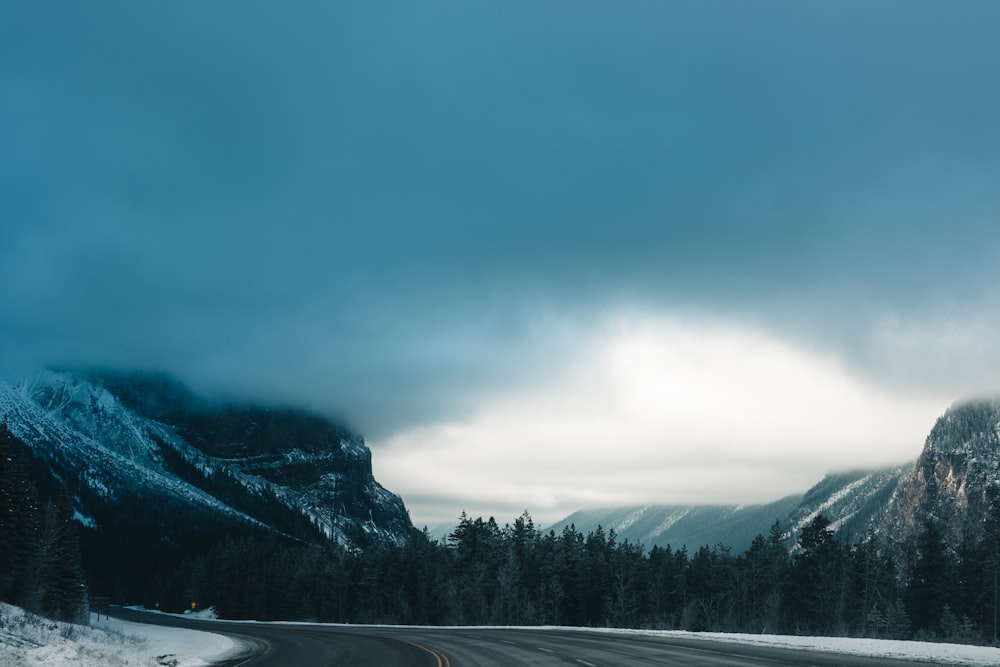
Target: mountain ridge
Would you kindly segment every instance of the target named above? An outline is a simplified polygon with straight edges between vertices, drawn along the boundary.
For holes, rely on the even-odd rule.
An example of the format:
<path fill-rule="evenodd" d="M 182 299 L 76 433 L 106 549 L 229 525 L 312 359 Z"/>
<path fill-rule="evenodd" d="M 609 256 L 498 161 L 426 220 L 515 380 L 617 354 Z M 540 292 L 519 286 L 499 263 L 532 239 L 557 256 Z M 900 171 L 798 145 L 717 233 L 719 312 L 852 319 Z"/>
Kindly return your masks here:
<path fill-rule="evenodd" d="M 1000 397 L 980 397 L 955 401 L 932 426 L 917 460 L 887 467 L 830 473 L 801 495 L 759 505 L 652 505 L 580 510 L 549 526 L 557 531 L 571 524 L 584 533 L 597 529 L 614 530 L 618 537 L 650 547 L 655 545 L 674 548 L 721 544 L 739 552 L 746 548 L 756 534 L 766 535 L 776 520 L 780 526 L 790 549 L 794 550 L 799 532 L 821 513 L 831 522 L 830 527 L 845 544 L 862 540 L 869 531 L 886 537 L 900 549 L 913 544 L 928 522 L 939 523 L 951 549 L 956 549 L 967 539 L 976 540 L 988 513 L 1000 507 Z M 731 520 L 737 513 L 742 525 Z"/>
<path fill-rule="evenodd" d="M 954 403 L 935 423 L 926 439 L 924 448 L 914 465 L 913 472 L 901 486 L 884 521 L 883 530 L 895 541 L 904 543 L 912 541 L 923 530 L 928 522 L 936 523 L 952 547 L 956 548 L 966 540 L 978 540 L 987 515 L 1000 506 L 1000 397 L 982 397 Z"/>
<path fill-rule="evenodd" d="M 829 474 L 802 494 L 793 494 L 769 503 L 742 505 L 645 505 L 577 511 L 548 528 L 558 532 L 570 524 L 585 533 L 600 526 L 605 530 L 614 530 L 618 538 L 645 545 L 689 549 L 720 544 L 738 553 L 747 549 L 758 534 L 766 536 L 776 521 L 791 548 L 800 530 L 821 513 L 831 520 L 831 528 L 849 543 L 861 538 L 867 530 L 877 529 L 881 521 L 879 509 L 888 503 L 900 481 L 911 471 L 913 463 L 882 468 L 855 470 Z"/>
<path fill-rule="evenodd" d="M 362 438 L 324 417 L 303 411 L 203 401 L 164 375 L 158 379 L 159 393 L 141 386 L 128 395 L 129 379 L 119 375 L 106 381 L 99 375 L 46 371 L 13 383 L 0 380 L 0 416 L 33 457 L 33 468 L 45 487 L 67 486 L 82 530 L 81 539 L 94 579 L 110 589 L 124 578 L 124 593 L 141 586 L 141 561 L 156 561 L 165 571 L 222 539 L 258 535 L 321 544 L 329 542 L 354 551 L 378 542 L 405 543 L 414 530 L 402 499 L 382 487 L 371 473 L 371 453 Z M 173 404 L 170 396 L 185 397 Z"/>

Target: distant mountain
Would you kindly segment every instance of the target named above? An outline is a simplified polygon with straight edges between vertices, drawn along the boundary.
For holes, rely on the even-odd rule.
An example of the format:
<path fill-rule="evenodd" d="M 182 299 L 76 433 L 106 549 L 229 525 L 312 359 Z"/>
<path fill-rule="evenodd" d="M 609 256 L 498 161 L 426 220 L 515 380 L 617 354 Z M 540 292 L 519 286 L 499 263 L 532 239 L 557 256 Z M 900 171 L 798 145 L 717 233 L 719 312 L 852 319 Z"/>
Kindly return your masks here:
<path fill-rule="evenodd" d="M 614 530 L 619 538 L 646 545 L 686 547 L 690 550 L 706 545 L 713 546 L 721 544 L 738 553 L 744 551 L 758 534 L 767 536 L 774 523 L 778 521 L 789 542 L 820 512 L 830 519 L 842 538 L 853 541 L 863 535 L 866 530 L 877 526 L 896 487 L 913 465 L 907 465 L 871 471 L 860 471 L 828 475 L 803 495 L 786 497 L 772 503 L 752 505 L 654 505 L 578 511 L 550 527 L 558 532 L 571 523 L 584 534 L 600 525 L 605 531 Z"/>
<path fill-rule="evenodd" d="M 747 506 L 682 506 L 654 505 L 578 511 L 550 527 L 558 532 L 571 523 L 581 532 L 587 533 L 599 527 L 616 532 L 619 538 L 643 544 L 695 548 L 705 545 L 724 544 L 738 553 L 745 549 L 756 534 L 766 535 L 776 519 L 780 524 L 792 549 L 802 528 L 822 512 L 843 542 L 852 543 L 860 540 L 870 530 L 901 550 L 911 546 L 930 521 L 938 524 L 951 547 L 957 549 L 967 538 L 975 541 L 993 504 L 1000 506 L 1000 398 L 956 402 L 934 425 L 917 462 L 881 469 L 830 474 L 801 496 L 790 496 L 770 504 Z"/>
<path fill-rule="evenodd" d="M 86 529 L 82 538 L 91 573 L 113 587 L 124 574 L 116 569 L 131 551 L 138 564 L 168 566 L 228 536 L 266 535 L 315 543 L 335 542 L 351 549 L 382 541 L 402 544 L 414 530 L 402 500 L 379 485 L 371 473 L 371 454 L 361 437 L 323 417 L 303 411 L 211 402 L 200 398 L 164 375 L 46 372 L 15 384 L 0 382 L 0 418 L 6 419 L 9 429 L 31 452 L 41 485 L 67 484 L 73 496 L 78 518 Z M 124 590 L 133 590 L 144 572 L 134 571 Z"/>
<path fill-rule="evenodd" d="M 571 524 L 585 534 L 600 526 L 606 531 L 614 530 L 618 539 L 649 546 L 656 545 L 693 550 L 703 545 L 715 546 L 721 543 L 739 553 L 746 549 L 758 533 L 766 535 L 774 522 L 786 516 L 799 502 L 802 496 L 790 496 L 775 502 L 759 505 L 650 505 L 577 511 L 548 528 L 558 533 Z"/>

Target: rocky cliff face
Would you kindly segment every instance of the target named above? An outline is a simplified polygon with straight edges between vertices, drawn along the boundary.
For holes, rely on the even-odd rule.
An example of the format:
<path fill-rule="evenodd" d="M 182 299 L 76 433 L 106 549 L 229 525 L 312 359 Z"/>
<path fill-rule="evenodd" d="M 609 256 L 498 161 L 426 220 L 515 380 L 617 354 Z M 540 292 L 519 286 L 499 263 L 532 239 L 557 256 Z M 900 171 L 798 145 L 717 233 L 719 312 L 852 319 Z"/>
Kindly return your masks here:
<path fill-rule="evenodd" d="M 371 473 L 371 454 L 361 437 L 325 418 L 302 411 L 209 403 L 165 376 L 76 374 L 47 372 L 15 385 L 0 384 L 0 416 L 5 416 L 12 433 L 26 443 L 54 474 L 75 489 L 80 516 L 96 516 L 106 509 L 93 504 L 114 505 L 126 498 L 131 502 L 168 503 L 178 512 L 188 511 L 276 531 L 302 539 L 330 539 L 351 548 L 382 540 L 404 542 L 413 528 L 401 499 L 380 486 Z M 137 526 L 135 530 L 150 530 L 151 526 Z"/>
<path fill-rule="evenodd" d="M 887 537 L 900 544 L 911 543 L 930 520 L 938 524 L 951 546 L 958 546 L 966 539 L 977 540 L 993 499 L 1000 493 L 1000 399 L 985 399 L 954 404 L 934 425 L 911 475 L 901 483 L 886 512 L 881 530 Z"/>

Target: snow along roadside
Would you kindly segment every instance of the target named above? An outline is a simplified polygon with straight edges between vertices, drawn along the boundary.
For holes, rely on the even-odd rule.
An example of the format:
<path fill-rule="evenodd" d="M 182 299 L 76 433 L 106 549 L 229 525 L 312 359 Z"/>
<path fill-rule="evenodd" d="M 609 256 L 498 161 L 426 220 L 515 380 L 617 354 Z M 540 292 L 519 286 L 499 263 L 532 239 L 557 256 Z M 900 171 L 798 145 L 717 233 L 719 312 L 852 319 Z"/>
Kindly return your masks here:
<path fill-rule="evenodd" d="M 899 640 L 856 638 L 743 634 L 731 633 L 637 630 L 578 628 L 581 630 L 625 634 L 638 634 L 733 642 L 786 648 L 801 649 L 879 658 L 891 658 L 968 667 L 1000 666 L 1000 648 L 971 645 Z"/>
<path fill-rule="evenodd" d="M 0 603 L 0 663 L 6 667 L 64 667 L 84 665 L 100 665 L 104 667 L 205 667 L 238 653 L 241 647 L 228 637 L 213 633 L 128 622 L 102 616 L 99 622 L 92 613 L 90 627 L 52 621 L 29 613 L 17 607 Z"/>

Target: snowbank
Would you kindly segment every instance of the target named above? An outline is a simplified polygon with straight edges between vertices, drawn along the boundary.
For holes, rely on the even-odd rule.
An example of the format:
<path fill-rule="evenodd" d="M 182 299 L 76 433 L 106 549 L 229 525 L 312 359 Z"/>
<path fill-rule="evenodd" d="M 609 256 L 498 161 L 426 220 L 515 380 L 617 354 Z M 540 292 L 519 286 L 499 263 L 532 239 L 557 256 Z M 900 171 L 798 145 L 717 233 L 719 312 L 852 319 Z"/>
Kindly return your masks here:
<path fill-rule="evenodd" d="M 235 653 L 239 648 L 230 638 L 212 633 L 134 623 L 103 617 L 98 622 L 93 614 L 90 627 L 51 621 L 26 612 L 20 608 L 0 603 L 0 663 L 6 667 L 63 667 L 85 665 L 100 665 L 104 667 L 203 667 Z"/>
<path fill-rule="evenodd" d="M 637 634 L 732 642 L 821 651 L 870 657 L 891 658 L 973 667 L 1000 665 L 1000 648 L 968 645 L 913 641 L 834 637 L 821 637 L 724 633 L 696 633 L 677 631 L 659 631 L 579 628 L 583 630 L 612 633 Z"/>

